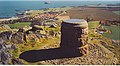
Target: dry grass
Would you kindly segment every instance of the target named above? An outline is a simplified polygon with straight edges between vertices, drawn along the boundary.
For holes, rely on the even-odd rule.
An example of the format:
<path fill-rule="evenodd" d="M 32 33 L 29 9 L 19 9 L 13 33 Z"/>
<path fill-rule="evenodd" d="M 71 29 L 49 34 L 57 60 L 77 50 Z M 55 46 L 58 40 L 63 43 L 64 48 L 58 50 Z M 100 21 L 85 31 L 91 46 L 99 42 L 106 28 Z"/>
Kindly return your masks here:
<path fill-rule="evenodd" d="M 88 22 L 88 27 L 91 28 L 97 28 L 99 25 L 99 21 L 90 21 L 92 22 Z"/>
<path fill-rule="evenodd" d="M 120 49 L 120 45 L 114 44 L 113 45 L 112 40 L 104 37 L 102 38 L 102 42 L 104 42 L 104 44 L 101 43 L 101 44 L 111 51 L 112 52 L 113 52 L 119 61 L 118 65 L 119 63 L 120 65 L 120 51 L 119 53 Z"/>

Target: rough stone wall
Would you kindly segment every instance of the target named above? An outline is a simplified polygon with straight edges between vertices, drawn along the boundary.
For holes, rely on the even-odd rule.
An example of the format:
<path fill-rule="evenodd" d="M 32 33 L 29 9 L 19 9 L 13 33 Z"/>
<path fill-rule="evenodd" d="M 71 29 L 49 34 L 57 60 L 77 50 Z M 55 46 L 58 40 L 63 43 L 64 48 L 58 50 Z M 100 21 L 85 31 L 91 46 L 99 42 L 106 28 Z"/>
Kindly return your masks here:
<path fill-rule="evenodd" d="M 88 54 L 88 42 L 87 44 L 88 37 L 87 39 L 88 35 L 88 26 L 87 22 L 82 22 L 76 23 L 72 22 L 74 23 L 62 22 L 61 31 L 62 35 L 61 36 L 61 42 L 60 47 L 62 48 L 71 49 L 69 50 L 74 49 L 78 49 L 80 52 L 81 53 L 84 55 Z"/>

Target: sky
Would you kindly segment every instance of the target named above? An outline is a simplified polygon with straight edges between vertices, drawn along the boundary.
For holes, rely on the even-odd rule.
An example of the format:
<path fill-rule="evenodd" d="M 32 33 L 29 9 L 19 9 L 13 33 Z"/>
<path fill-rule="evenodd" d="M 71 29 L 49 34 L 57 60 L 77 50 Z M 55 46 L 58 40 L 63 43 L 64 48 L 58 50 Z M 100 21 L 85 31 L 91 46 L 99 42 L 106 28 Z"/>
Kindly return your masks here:
<path fill-rule="evenodd" d="M 0 0 L 1 1 L 120 1 L 120 0 Z"/>

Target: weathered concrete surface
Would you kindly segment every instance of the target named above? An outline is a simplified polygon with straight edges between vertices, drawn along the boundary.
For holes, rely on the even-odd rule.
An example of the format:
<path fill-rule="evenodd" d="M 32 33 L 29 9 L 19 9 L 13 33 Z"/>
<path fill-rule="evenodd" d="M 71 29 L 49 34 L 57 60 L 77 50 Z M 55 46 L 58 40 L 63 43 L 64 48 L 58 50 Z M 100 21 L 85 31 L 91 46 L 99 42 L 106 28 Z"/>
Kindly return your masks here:
<path fill-rule="evenodd" d="M 70 20 L 66 20 L 62 22 L 61 31 L 62 35 L 61 33 L 61 43 L 60 47 L 62 48 L 69 49 L 80 49 L 80 52 L 83 54 L 88 54 L 88 50 L 87 39 L 88 35 L 87 37 L 88 33 L 88 24 L 85 20 L 81 19 L 68 19 Z"/>

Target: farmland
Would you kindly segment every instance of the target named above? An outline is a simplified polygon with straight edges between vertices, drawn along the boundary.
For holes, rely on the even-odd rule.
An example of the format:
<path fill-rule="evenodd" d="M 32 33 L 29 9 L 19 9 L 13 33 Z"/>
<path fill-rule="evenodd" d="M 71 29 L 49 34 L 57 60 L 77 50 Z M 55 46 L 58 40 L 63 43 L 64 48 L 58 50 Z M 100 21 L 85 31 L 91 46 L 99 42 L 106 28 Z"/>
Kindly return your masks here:
<path fill-rule="evenodd" d="M 17 22 L 19 23 L 11 24 L 7 24 L 12 28 L 21 28 L 27 26 L 28 26 L 32 23 L 30 22 Z"/>
<path fill-rule="evenodd" d="M 73 18 L 78 19 L 86 19 L 88 17 L 93 19 L 94 20 L 110 20 L 108 19 L 115 20 L 119 20 L 119 15 L 116 14 L 111 11 L 105 10 L 106 9 L 102 10 L 104 9 L 94 8 L 81 8 L 83 7 L 79 8 L 81 7 L 75 7 L 77 8 L 73 8 L 67 11 L 68 14 L 66 14 L 70 16 L 70 18 L 75 19 Z M 113 19 L 113 17 L 114 17 L 114 18 Z"/>
<path fill-rule="evenodd" d="M 88 22 L 88 26 L 90 29 L 93 28 L 97 28 L 99 25 L 99 21 L 90 21 L 92 22 Z"/>
<path fill-rule="evenodd" d="M 102 26 L 108 30 L 111 30 L 113 32 L 111 34 L 107 33 L 103 33 L 103 35 L 109 38 L 116 40 L 120 40 L 120 28 L 119 30 L 120 26 Z"/>
<path fill-rule="evenodd" d="M 103 33 L 103 37 L 104 36 L 108 38 L 116 40 L 120 40 L 120 28 L 119 30 L 120 26 L 103 26 L 106 30 L 110 30 L 112 33 L 111 34 L 107 32 Z M 92 22 L 88 22 L 88 26 L 90 29 L 95 28 L 97 28 L 99 25 L 99 21 L 90 21 Z"/>
<path fill-rule="evenodd" d="M 120 15 L 120 11 L 113 11 L 113 13 Z"/>

